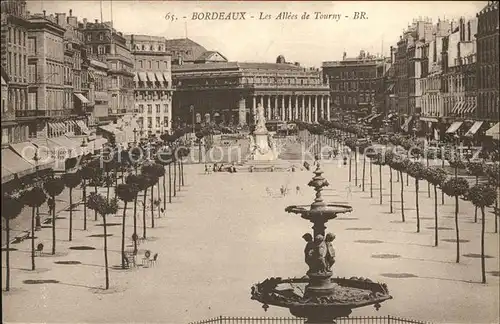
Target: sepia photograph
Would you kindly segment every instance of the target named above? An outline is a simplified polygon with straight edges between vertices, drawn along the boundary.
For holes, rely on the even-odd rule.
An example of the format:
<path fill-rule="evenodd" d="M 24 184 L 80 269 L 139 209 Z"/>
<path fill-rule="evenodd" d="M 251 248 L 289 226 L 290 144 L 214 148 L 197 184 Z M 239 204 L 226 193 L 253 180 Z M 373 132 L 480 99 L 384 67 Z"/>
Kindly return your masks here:
<path fill-rule="evenodd" d="M 79 0 L 0 0 L 1 10 L 1 298 L 3 323 L 93 323 L 240 324 L 492 324 L 500 322 L 500 202 L 499 1 L 249 1 Z"/>

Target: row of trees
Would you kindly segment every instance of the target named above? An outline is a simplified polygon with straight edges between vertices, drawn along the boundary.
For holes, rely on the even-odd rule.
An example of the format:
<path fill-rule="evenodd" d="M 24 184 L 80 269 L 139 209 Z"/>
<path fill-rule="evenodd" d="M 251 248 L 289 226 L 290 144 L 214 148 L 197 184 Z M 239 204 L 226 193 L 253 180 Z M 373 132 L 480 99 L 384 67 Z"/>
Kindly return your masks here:
<path fill-rule="evenodd" d="M 384 153 L 375 149 L 366 138 L 357 138 L 363 134 L 360 127 L 340 125 L 336 122 L 323 122 L 322 124 L 308 125 L 301 125 L 302 129 L 307 129 L 311 134 L 316 135 L 326 134 L 326 136 L 340 141 L 349 148 L 348 152 L 349 158 L 349 182 L 351 178 L 352 150 L 356 162 L 359 151 L 363 156 L 363 163 L 362 190 L 365 191 L 365 171 L 366 159 L 369 158 L 370 170 L 370 194 L 373 198 L 372 163 L 379 166 L 379 182 L 380 204 L 383 204 L 382 187 L 382 167 L 385 165 L 389 167 L 390 212 L 394 213 L 393 200 L 393 170 L 401 181 L 401 219 L 405 223 L 404 192 L 403 173 L 407 174 L 407 186 L 409 177 L 413 177 L 415 182 L 416 198 L 415 205 L 416 209 L 417 225 L 416 231 L 420 233 L 420 208 L 419 203 L 420 181 L 425 180 L 428 184 L 428 197 L 431 197 L 431 185 L 434 190 L 434 215 L 435 222 L 434 245 L 438 246 L 438 188 L 442 191 L 442 204 L 444 204 L 444 198 L 445 194 L 455 199 L 456 260 L 456 262 L 460 262 L 460 235 L 458 218 L 459 210 L 459 198 L 472 202 L 476 208 L 475 220 L 477 223 L 477 211 L 480 210 L 483 216 L 481 229 L 482 281 L 486 282 L 484 262 L 484 247 L 485 207 L 498 203 L 497 196 L 499 172 L 498 164 L 487 164 L 483 161 L 479 162 L 464 162 L 461 166 L 465 168 L 470 175 L 475 176 L 476 182 L 474 186 L 470 188 L 467 180 L 456 173 L 454 177 L 449 176 L 443 167 L 429 167 L 429 159 L 435 156 L 439 157 L 438 150 L 427 150 L 423 140 L 397 135 L 389 137 L 388 141 L 379 143 L 385 148 Z M 330 131 L 332 126 L 343 131 L 356 135 L 352 137 Z M 495 215 L 495 232 L 498 232 L 498 219 Z M 488 180 L 484 183 L 479 183 L 479 178 L 483 176 Z M 357 186 L 357 162 L 355 164 L 355 180 Z M 450 154 L 445 154 L 452 161 L 458 161 Z M 426 164 L 422 163 L 422 157 L 426 156 Z"/>
<path fill-rule="evenodd" d="M 184 134 L 182 129 L 170 134 L 161 135 L 162 142 L 148 143 L 132 147 L 127 150 L 120 150 L 112 140 L 109 144 L 106 156 L 94 156 L 88 155 L 83 158 L 79 167 L 60 176 L 56 176 L 53 172 L 38 178 L 31 184 L 18 179 L 18 185 L 12 186 L 12 190 L 3 193 L 2 200 L 2 216 L 5 220 L 7 244 L 6 259 L 6 290 L 10 290 L 10 221 L 19 215 L 25 206 L 32 207 L 31 240 L 31 256 L 32 270 L 35 270 L 35 246 L 34 242 L 35 220 L 35 210 L 39 207 L 50 197 L 53 203 L 52 214 L 52 254 L 56 254 L 56 197 L 62 193 L 65 187 L 69 188 L 70 204 L 69 227 L 68 240 L 72 241 L 73 219 L 73 189 L 81 185 L 82 189 L 83 213 L 83 229 L 87 230 L 87 208 L 95 211 L 95 221 L 100 214 L 103 218 L 106 279 L 106 289 L 109 289 L 109 278 L 107 254 L 106 215 L 115 214 L 118 210 L 118 198 L 125 203 L 122 220 L 122 256 L 125 254 L 125 225 L 127 204 L 134 201 L 134 232 L 132 237 L 134 242 L 134 253 L 137 253 L 137 199 L 139 192 L 144 191 L 143 218 L 143 238 L 146 239 L 146 207 L 147 191 L 150 190 L 151 212 L 151 227 L 154 227 L 154 206 L 158 207 L 158 215 L 161 215 L 159 180 L 163 178 L 164 203 L 163 207 L 166 212 L 166 172 L 164 168 L 168 167 L 169 187 L 169 203 L 172 199 L 172 175 L 171 171 L 173 166 L 173 196 L 184 184 L 183 159 L 190 153 L 181 141 Z M 107 187 L 106 196 L 100 195 L 98 191 L 98 187 Z M 115 197 L 110 198 L 110 187 L 114 184 Z M 94 186 L 94 191 L 87 196 L 87 186 Z M 154 188 L 156 184 L 157 190 L 157 200 L 154 199 Z M 125 261 L 122 257 L 122 267 L 125 268 Z M 122 183 L 118 184 L 120 178 Z"/>

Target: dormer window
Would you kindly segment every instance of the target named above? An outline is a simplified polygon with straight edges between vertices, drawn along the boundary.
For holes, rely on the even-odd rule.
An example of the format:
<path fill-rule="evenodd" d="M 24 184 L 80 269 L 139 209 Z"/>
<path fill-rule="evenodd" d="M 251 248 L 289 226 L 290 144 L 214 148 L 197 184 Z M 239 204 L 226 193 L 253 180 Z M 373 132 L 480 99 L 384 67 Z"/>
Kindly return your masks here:
<path fill-rule="evenodd" d="M 158 48 L 159 51 L 162 51 L 163 49 L 164 48 L 160 45 Z"/>

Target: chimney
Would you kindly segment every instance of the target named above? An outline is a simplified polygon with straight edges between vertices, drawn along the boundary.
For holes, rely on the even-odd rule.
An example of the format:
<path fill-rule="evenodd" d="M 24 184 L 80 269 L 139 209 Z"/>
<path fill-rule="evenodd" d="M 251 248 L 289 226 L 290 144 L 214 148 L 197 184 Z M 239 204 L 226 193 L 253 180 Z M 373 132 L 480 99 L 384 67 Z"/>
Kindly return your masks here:
<path fill-rule="evenodd" d="M 46 15 L 46 10 L 43 10 L 43 16 L 45 19 Z"/>
<path fill-rule="evenodd" d="M 98 19 L 95 19 L 95 23 L 97 24 L 98 23 Z"/>
<path fill-rule="evenodd" d="M 69 17 L 72 17 L 72 9 L 69 9 Z"/>

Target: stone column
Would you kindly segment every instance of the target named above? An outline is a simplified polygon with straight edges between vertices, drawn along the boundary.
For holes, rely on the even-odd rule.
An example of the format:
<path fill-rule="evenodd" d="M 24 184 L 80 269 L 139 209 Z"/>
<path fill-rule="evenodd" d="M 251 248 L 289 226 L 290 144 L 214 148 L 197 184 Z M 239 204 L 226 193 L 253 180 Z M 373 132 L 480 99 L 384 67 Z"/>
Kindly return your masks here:
<path fill-rule="evenodd" d="M 268 98 L 267 103 L 267 117 L 266 115 L 267 120 L 268 120 L 272 119 L 271 106 L 271 96 L 266 97 Z"/>
<path fill-rule="evenodd" d="M 289 121 L 293 120 L 292 111 L 292 97 L 290 94 L 288 102 L 288 111 L 287 120 Z"/>
<path fill-rule="evenodd" d="M 256 95 L 253 95 L 252 98 L 252 122 L 255 123 L 256 117 Z"/>
<path fill-rule="evenodd" d="M 295 95 L 295 104 L 294 119 L 297 120 L 299 119 L 299 110 L 298 101 L 298 97 L 299 96 Z"/>
<path fill-rule="evenodd" d="M 275 103 L 274 108 L 273 110 L 271 119 L 274 119 L 277 114 L 278 116 L 278 96 L 276 95 L 274 96 L 275 100 L 274 99 Z"/>
<path fill-rule="evenodd" d="M 327 119 L 325 118 L 324 101 L 324 96 L 322 96 L 324 95 L 320 96 L 320 113 L 321 119 Z"/>
<path fill-rule="evenodd" d="M 301 98 L 301 117 L 300 115 L 301 121 L 305 122 L 306 121 L 305 114 L 305 95 L 302 95 Z"/>
<path fill-rule="evenodd" d="M 310 122 L 312 121 L 312 115 L 311 100 L 311 96 L 308 96 L 308 112 L 307 121 Z"/>
<path fill-rule="evenodd" d="M 285 97 L 283 94 L 281 97 L 281 120 L 284 121 L 285 119 Z"/>
<path fill-rule="evenodd" d="M 238 105 L 238 109 L 239 125 L 242 126 L 246 125 L 246 101 L 244 97 L 241 97 L 239 100 Z"/>
<path fill-rule="evenodd" d="M 314 118 L 314 122 L 318 122 L 318 96 L 314 96 Z"/>
<path fill-rule="evenodd" d="M 330 96 L 325 97 L 327 98 L 327 103 L 326 101 L 327 107 L 327 120 L 331 120 L 330 102 Z"/>

